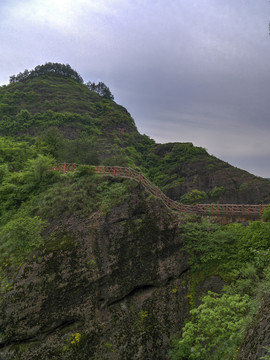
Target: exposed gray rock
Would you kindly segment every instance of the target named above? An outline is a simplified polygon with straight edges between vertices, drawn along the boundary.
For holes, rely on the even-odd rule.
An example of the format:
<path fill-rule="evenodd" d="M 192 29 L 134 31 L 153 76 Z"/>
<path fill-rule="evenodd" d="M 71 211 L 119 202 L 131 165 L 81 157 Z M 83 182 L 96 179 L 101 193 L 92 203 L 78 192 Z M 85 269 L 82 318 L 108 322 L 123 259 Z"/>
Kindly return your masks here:
<path fill-rule="evenodd" d="M 41 359 L 144 359 L 163 360 L 167 358 L 172 334 L 179 332 L 189 311 L 188 298 L 189 289 L 187 256 L 182 249 L 182 240 L 178 232 L 179 219 L 166 208 L 160 201 L 153 199 L 146 201 L 141 189 L 137 189 L 126 202 L 114 208 L 107 214 L 93 213 L 90 218 L 82 219 L 74 217 L 55 219 L 46 233 L 45 247 L 24 263 L 16 277 L 13 289 L 6 294 L 0 306 L 1 311 L 0 334 L 0 360 L 19 359 L 24 360 Z"/>
<path fill-rule="evenodd" d="M 267 353 L 269 356 L 268 350 L 270 347 L 270 295 L 266 295 L 261 304 L 260 310 L 258 314 L 253 321 L 253 323 L 250 327 L 243 342 L 239 352 L 238 359 L 241 360 L 257 360 L 263 358 Z"/>

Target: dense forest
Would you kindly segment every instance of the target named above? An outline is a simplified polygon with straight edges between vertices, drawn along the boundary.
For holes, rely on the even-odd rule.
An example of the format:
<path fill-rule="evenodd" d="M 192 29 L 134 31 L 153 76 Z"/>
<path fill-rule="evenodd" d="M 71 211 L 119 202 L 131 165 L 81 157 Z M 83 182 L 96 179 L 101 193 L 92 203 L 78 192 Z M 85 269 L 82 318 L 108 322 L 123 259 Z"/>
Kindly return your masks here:
<path fill-rule="evenodd" d="M 67 359 L 126 359 L 133 355 L 135 359 L 204 359 L 270 359 L 270 336 L 259 327 L 264 321 L 263 312 L 270 302 L 270 211 L 266 210 L 260 220 L 222 225 L 213 218 L 203 219 L 198 215 L 175 214 L 133 180 L 105 177 L 94 173 L 91 165 L 120 165 L 140 170 L 169 196 L 186 204 L 217 202 L 268 203 L 270 198 L 270 182 L 231 166 L 208 154 L 206 150 L 188 143 L 157 144 L 147 136 L 140 134 L 127 110 L 113 101 L 113 96 L 106 85 L 84 84 L 81 76 L 68 65 L 49 63 L 10 77 L 10 84 L 0 87 L 0 359 L 41 359 Z M 66 173 L 51 170 L 58 162 L 79 163 L 75 171 Z M 70 316 L 58 322 L 52 318 L 62 311 L 67 317 L 65 305 L 70 303 Z M 31 313 L 30 299 L 32 291 L 40 307 Z M 99 292 L 108 285 L 107 292 L 115 291 L 109 300 Z M 68 290 L 57 304 L 58 290 L 66 286 Z M 89 308 L 101 313 L 100 318 L 87 316 Z M 171 263 L 168 259 L 179 257 L 186 267 L 177 273 L 182 264 L 179 260 Z M 85 244 L 87 226 L 94 239 Z M 87 291 L 95 296 L 90 303 L 84 302 Z M 126 278 L 121 278 L 121 267 L 127 267 Z M 86 268 L 81 284 L 78 273 Z M 47 309 L 44 304 L 42 296 L 51 304 Z M 158 312 L 161 306 L 167 321 Z M 65 286 L 61 283 L 66 276 L 69 280 Z M 34 316 L 41 318 L 31 325 Z M 89 289 L 84 285 L 88 276 Z M 80 263 L 87 254 L 86 263 Z M 48 315 L 54 309 L 51 319 Z"/>

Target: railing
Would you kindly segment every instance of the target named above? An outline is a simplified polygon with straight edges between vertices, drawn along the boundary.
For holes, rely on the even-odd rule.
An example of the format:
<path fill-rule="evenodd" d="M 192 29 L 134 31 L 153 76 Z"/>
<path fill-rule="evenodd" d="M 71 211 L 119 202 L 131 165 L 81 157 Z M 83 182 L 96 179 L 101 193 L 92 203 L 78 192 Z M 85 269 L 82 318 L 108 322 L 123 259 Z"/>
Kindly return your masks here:
<path fill-rule="evenodd" d="M 124 178 L 131 178 L 141 183 L 147 191 L 163 201 L 165 205 L 175 211 L 202 215 L 221 216 L 239 216 L 257 218 L 261 217 L 263 210 L 269 205 L 258 205 L 236 204 L 207 204 L 185 205 L 171 199 L 164 194 L 159 188 L 154 185 L 141 173 L 131 168 L 115 166 L 92 166 L 93 171 L 101 175 L 118 176 Z M 62 163 L 52 168 L 52 170 L 64 172 L 74 171 L 79 165 L 78 164 Z"/>

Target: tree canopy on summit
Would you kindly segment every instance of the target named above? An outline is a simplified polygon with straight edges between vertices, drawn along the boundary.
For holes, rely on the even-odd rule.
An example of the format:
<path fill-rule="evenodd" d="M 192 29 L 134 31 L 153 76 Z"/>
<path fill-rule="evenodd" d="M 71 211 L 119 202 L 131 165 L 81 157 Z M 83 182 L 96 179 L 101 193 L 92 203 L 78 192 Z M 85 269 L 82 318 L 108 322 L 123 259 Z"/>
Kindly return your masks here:
<path fill-rule="evenodd" d="M 49 74 L 60 76 L 68 77 L 73 79 L 79 83 L 83 84 L 83 80 L 81 76 L 74 70 L 73 70 L 69 64 L 64 64 L 47 62 L 43 65 L 39 65 L 34 68 L 34 69 L 29 71 L 27 69 L 23 72 L 18 73 L 20 74 L 10 76 L 10 83 L 19 82 L 19 81 L 23 81 L 29 78 L 37 77 Z"/>

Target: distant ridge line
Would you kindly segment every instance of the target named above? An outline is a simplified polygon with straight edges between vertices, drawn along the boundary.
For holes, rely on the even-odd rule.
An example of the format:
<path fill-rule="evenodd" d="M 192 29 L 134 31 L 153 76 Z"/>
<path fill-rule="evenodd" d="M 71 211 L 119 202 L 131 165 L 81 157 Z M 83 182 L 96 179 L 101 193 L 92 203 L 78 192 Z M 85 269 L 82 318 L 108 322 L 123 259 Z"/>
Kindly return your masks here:
<path fill-rule="evenodd" d="M 140 172 L 129 167 L 111 166 L 91 166 L 91 169 L 96 173 L 102 175 L 114 176 L 118 177 L 134 179 L 142 184 L 146 190 L 161 200 L 169 208 L 180 213 L 184 212 L 185 213 L 196 214 L 204 216 L 218 216 L 225 217 L 223 216 L 231 217 L 238 216 L 256 218 L 260 218 L 264 209 L 266 209 L 268 205 L 231 204 L 207 204 L 185 205 L 171 199 L 162 192 L 158 187 L 153 184 Z M 64 173 L 73 171 L 81 165 L 69 163 L 60 163 L 51 168 L 51 170 L 64 172 Z"/>

